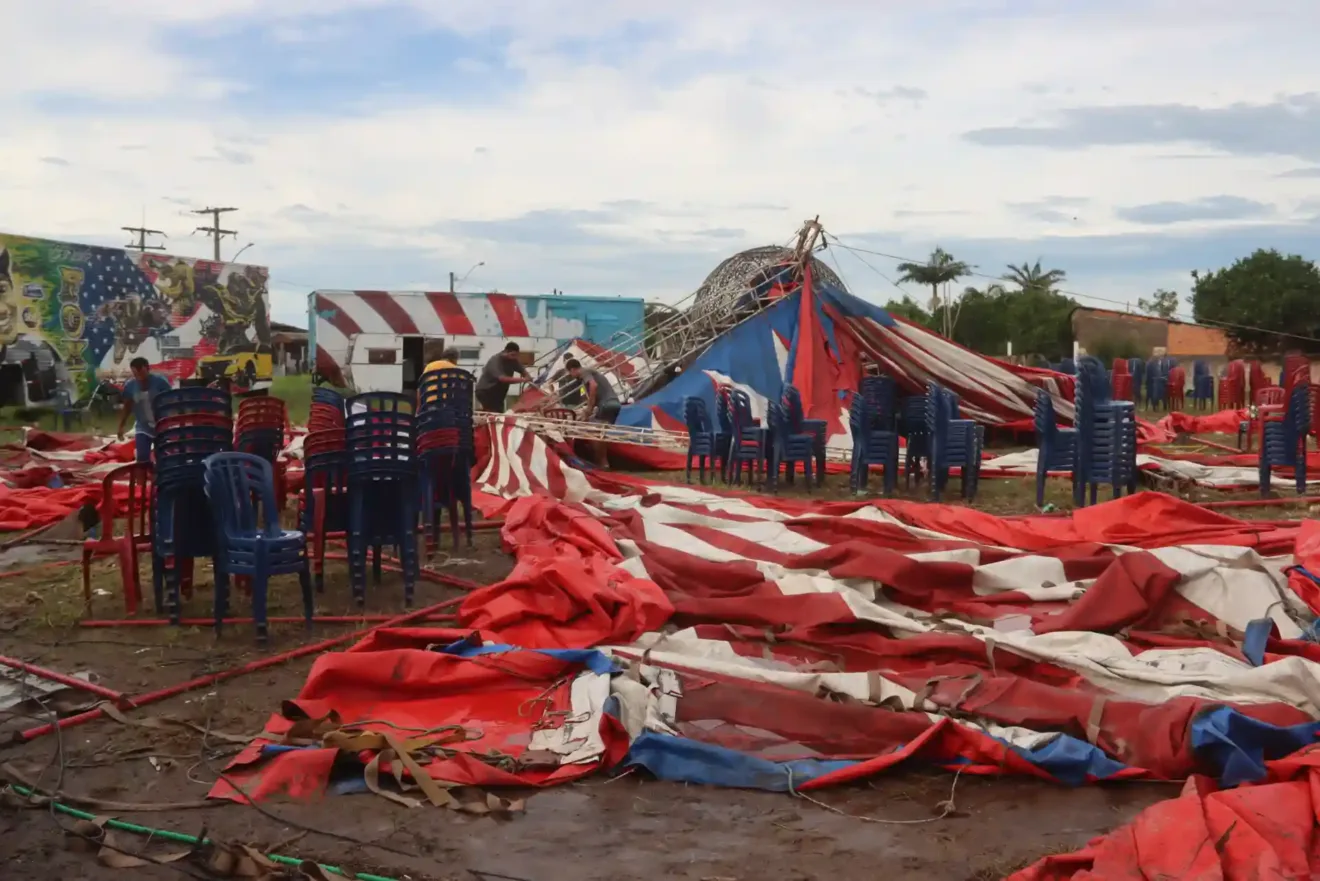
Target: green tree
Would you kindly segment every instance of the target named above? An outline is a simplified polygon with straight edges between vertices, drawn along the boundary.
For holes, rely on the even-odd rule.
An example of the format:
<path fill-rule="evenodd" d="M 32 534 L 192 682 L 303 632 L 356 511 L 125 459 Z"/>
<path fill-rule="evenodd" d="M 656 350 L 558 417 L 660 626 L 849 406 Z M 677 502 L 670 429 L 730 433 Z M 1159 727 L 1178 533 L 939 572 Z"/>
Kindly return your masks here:
<path fill-rule="evenodd" d="M 1066 271 L 1059 269 L 1043 270 L 1039 259 L 1033 264 L 1009 265 L 1003 279 L 1018 286 L 1019 290 L 1024 291 L 1032 290 L 1053 293 L 1066 279 Z"/>
<path fill-rule="evenodd" d="M 919 305 L 905 295 L 900 301 L 891 300 L 885 304 L 884 309 L 892 314 L 925 327 L 931 327 L 931 316 Z"/>
<path fill-rule="evenodd" d="M 1194 318 L 1199 322 L 1222 325 L 1230 339 L 1241 349 L 1257 352 L 1277 351 L 1284 348 L 1300 348 L 1310 352 L 1320 351 L 1320 345 L 1307 338 L 1320 338 L 1320 272 L 1315 263 L 1298 255 L 1285 255 L 1274 249 L 1259 249 L 1249 256 L 1237 260 L 1229 267 L 1203 273 L 1194 270 L 1191 296 Z"/>
<path fill-rule="evenodd" d="M 1180 296 L 1176 292 L 1160 288 L 1155 291 L 1150 299 L 1139 298 L 1137 303 L 1139 309 L 1147 314 L 1167 319 L 1173 318 L 1177 311 Z"/>
<path fill-rule="evenodd" d="M 931 313 L 939 312 L 942 306 L 941 291 L 943 287 L 971 274 L 971 268 L 967 263 L 958 260 L 940 247 L 935 247 L 926 263 L 916 263 L 906 262 L 898 264 L 897 268 L 900 273 L 899 282 L 923 285 L 932 288 Z M 944 334 L 948 336 L 952 329 L 949 320 L 951 314 L 946 307 L 942 312 L 944 320 L 942 325 Z"/>

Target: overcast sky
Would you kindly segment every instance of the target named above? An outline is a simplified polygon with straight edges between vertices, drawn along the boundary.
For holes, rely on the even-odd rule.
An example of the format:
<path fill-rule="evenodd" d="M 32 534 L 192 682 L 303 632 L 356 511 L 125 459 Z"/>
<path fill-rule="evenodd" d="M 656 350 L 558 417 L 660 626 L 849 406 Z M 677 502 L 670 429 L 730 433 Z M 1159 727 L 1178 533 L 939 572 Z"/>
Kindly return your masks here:
<path fill-rule="evenodd" d="M 995 276 L 1008 262 L 1036 261 L 1068 271 L 1070 291 L 1122 302 L 1165 286 L 1186 292 L 1189 269 L 1220 267 L 1262 245 L 1320 257 L 1320 55 L 1313 50 L 1320 4 L 1298 0 L 1072 0 L 817 0 L 595 0 L 1 0 L 0 231 L 123 245 L 119 227 L 140 223 L 167 230 L 176 253 L 209 255 L 188 207 L 238 205 L 225 255 L 253 241 L 243 260 L 271 266 L 275 317 L 299 322 L 310 288 L 439 289 L 480 261 L 465 288 L 631 295 L 675 301 L 694 289 L 719 260 L 739 249 L 788 240 L 804 218 L 815 216 L 847 246 L 921 259 L 937 244 Z M 894 259 L 836 249 L 837 267 L 854 293 L 882 302 L 894 296 Z"/>

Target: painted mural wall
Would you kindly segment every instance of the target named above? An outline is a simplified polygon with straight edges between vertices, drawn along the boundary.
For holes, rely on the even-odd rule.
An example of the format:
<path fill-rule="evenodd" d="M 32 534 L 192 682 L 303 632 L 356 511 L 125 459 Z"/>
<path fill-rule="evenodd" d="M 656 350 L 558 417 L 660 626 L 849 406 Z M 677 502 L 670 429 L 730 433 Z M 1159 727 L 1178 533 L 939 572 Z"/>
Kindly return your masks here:
<path fill-rule="evenodd" d="M 49 345 L 66 368 L 77 398 L 90 393 L 100 379 L 122 379 L 129 374 L 129 362 L 140 355 L 173 379 L 215 379 L 226 375 L 246 385 L 270 379 L 272 372 L 268 284 L 268 268 L 48 240 L 0 233 L 0 351 L 19 340 Z"/>

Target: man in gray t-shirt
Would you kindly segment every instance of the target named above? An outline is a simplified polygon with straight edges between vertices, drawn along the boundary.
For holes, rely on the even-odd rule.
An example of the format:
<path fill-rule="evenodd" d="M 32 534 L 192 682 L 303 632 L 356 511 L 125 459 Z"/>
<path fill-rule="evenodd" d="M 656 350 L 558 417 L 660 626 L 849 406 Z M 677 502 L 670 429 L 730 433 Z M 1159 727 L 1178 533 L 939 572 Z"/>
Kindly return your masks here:
<path fill-rule="evenodd" d="M 586 395 L 586 414 L 588 420 L 599 423 L 613 424 L 620 413 L 621 403 L 608 379 L 597 370 L 583 367 L 576 359 L 570 358 L 565 361 L 564 365 L 566 372 L 580 383 Z M 606 444 L 599 442 L 588 442 L 598 466 L 604 468 L 608 467 Z"/>
<path fill-rule="evenodd" d="M 482 409 L 494 412 L 504 412 L 509 385 L 532 381 L 530 377 L 519 361 L 518 356 L 520 349 L 516 342 L 508 342 L 502 351 L 491 357 L 486 364 L 475 386 L 475 397 Z"/>

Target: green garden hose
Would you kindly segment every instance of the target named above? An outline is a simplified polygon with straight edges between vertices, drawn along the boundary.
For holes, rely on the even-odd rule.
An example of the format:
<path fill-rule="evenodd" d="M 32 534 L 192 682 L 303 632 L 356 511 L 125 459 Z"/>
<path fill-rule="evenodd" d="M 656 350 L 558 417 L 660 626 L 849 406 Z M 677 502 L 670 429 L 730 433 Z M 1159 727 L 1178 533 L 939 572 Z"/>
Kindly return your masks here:
<path fill-rule="evenodd" d="M 103 820 L 106 827 L 121 831 L 192 845 L 207 843 L 187 834 L 166 830 L 155 829 L 115 819 Z M 391 877 L 362 873 L 351 875 L 341 868 L 323 864 L 318 864 L 322 870 L 332 874 L 359 879 L 363 881 L 397 881 Z M 83 820 L 98 821 L 102 819 L 95 815 L 54 801 L 52 807 L 58 812 Z M 281 855 L 267 854 L 266 858 L 277 863 L 293 866 L 301 865 L 305 860 Z M 32 797 L 35 793 L 31 789 L 12 783 L 12 789 L 25 797 Z"/>

